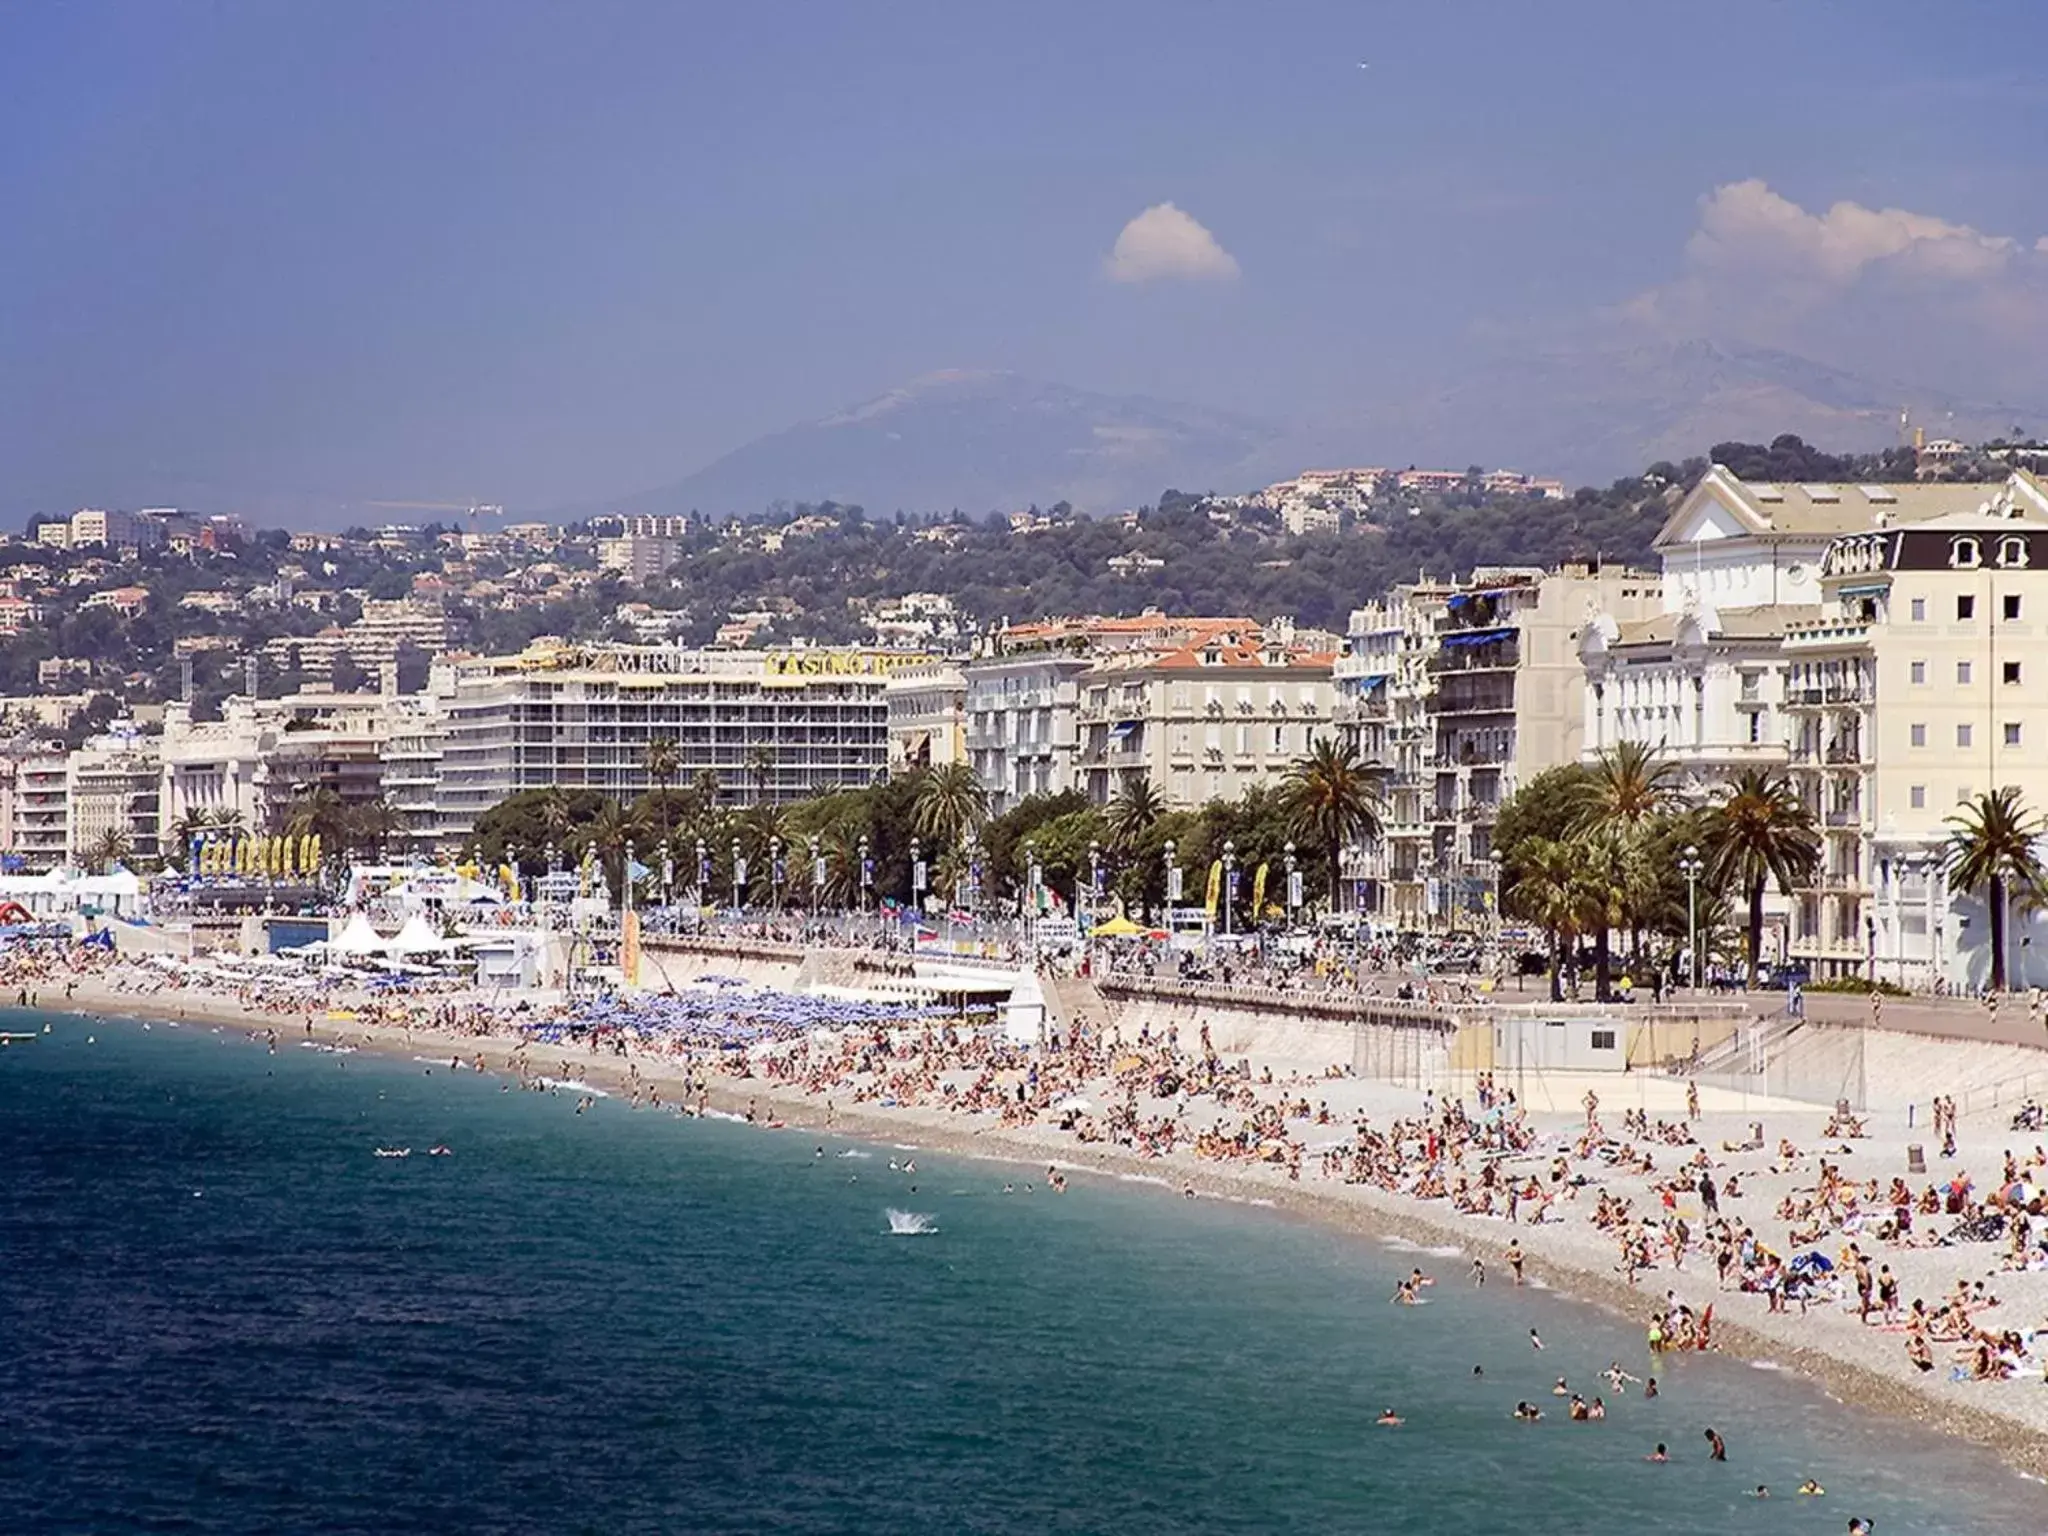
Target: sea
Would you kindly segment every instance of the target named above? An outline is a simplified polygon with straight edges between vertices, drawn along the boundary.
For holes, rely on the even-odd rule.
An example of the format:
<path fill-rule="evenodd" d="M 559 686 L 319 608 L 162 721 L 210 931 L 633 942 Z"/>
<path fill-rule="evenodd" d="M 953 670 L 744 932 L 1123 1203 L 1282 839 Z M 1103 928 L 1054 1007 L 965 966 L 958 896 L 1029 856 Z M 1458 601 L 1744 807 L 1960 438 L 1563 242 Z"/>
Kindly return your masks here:
<path fill-rule="evenodd" d="M 37 1034 L 0 1050 L 0 1533 L 86 1532 L 1097 1533 L 1575 1533 L 1836 1533 L 1861 1515 L 1882 1535 L 2048 1531 L 2048 1492 L 1975 1447 L 1843 1406 L 1764 1360 L 1650 1358 L 1639 1326 L 1538 1289 L 1515 1290 L 1497 1262 L 1475 1286 L 1466 1256 L 1334 1232 L 1254 1205 L 1183 1199 L 1162 1184 L 1076 1173 L 1062 1196 L 1033 1168 L 863 1142 L 634 1109 L 567 1084 L 539 1094 L 439 1062 L 260 1044 L 238 1029 L 10 1012 L 0 1028 Z M 1569 1423 L 1551 1388 L 1557 1377 L 1608 1402 L 1604 1423 Z M 1390 1304 L 1397 1280 L 1418 1265 L 1435 1278 L 1420 1307 Z M 1598 1374 L 1613 1361 L 1662 1391 L 1611 1393 Z M 1706 1428 L 1726 1437 L 1728 1461 L 1706 1459 Z M 1540 1424 L 1510 1418 L 1522 1398 L 1547 1411 Z"/>

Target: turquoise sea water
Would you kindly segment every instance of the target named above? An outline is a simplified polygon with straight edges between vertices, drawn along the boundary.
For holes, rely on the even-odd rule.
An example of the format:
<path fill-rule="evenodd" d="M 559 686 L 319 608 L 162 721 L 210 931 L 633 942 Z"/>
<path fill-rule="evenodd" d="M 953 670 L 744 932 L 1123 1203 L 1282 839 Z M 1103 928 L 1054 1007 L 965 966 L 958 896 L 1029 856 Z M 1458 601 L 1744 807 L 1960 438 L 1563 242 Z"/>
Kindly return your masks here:
<path fill-rule="evenodd" d="M 1021 1188 L 1043 1171 L 920 1155 L 914 1177 L 887 1170 L 893 1148 L 778 1134 L 499 1089 L 499 1080 L 411 1063 L 251 1045 L 237 1032 L 57 1020 L 53 1033 L 0 1057 L 0 1531 L 979 1532 L 1767 1533 L 1843 1532 L 1852 1513 L 1875 1517 L 1878 1532 L 2036 1533 L 2048 1528 L 2048 1494 L 1973 1449 L 1847 1411 L 1786 1377 L 1731 1359 L 1649 1364 L 1637 1330 L 1551 1296 L 1467 1281 L 1465 1260 L 1401 1251 L 1247 1209 L 1082 1177 L 1064 1198 Z M 1664 1385 L 1659 1401 L 1612 1397 L 1606 1423 L 1514 1425 L 1508 1411 L 1564 1374 L 1591 1394 L 1610 1358 Z M 1426 1307 L 1389 1306 L 1394 1280 L 1418 1261 L 1439 1277 Z M 892 1234 L 890 1209 L 929 1217 L 924 1235 Z M 1728 1437 L 1728 1465 L 1704 1461 L 1706 1425 Z M 1823 1501 L 1791 1496 L 1807 1474 L 1829 1487 Z M 1661 1467 L 1641 1459 L 1661 1439 L 1679 1459 Z M 410 1159 L 375 1159 L 377 1145 L 411 1145 Z M 1408 1424 L 1373 1426 L 1390 1404 Z"/>

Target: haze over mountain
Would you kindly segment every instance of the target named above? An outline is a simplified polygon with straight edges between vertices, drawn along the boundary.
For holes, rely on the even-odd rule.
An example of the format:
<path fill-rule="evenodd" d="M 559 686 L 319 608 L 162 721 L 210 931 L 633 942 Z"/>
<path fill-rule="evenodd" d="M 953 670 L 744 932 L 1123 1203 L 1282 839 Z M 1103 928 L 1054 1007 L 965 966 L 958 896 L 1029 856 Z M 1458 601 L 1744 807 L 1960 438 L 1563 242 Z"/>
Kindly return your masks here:
<path fill-rule="evenodd" d="M 1869 451 L 1898 442 L 1901 408 L 1936 432 L 1984 437 L 2043 416 L 2042 409 L 1959 401 L 1945 395 L 1867 379 L 1790 354 L 1694 340 L 1505 357 L 1434 387 L 1394 385 L 1383 400 L 1317 419 L 1288 423 L 1264 421 L 1179 402 L 1105 394 L 989 369 L 931 373 L 857 405 L 752 441 L 669 486 L 567 509 L 570 516 L 603 511 L 753 513 L 779 502 L 856 502 L 874 513 L 963 511 L 971 516 L 1063 501 L 1095 514 L 1150 503 L 1164 490 L 1243 492 L 1307 468 L 1358 464 L 1509 467 L 1579 483 L 1604 483 L 1660 459 L 1682 460 L 1725 440 L 1767 441 L 1787 431 L 1834 451 Z"/>

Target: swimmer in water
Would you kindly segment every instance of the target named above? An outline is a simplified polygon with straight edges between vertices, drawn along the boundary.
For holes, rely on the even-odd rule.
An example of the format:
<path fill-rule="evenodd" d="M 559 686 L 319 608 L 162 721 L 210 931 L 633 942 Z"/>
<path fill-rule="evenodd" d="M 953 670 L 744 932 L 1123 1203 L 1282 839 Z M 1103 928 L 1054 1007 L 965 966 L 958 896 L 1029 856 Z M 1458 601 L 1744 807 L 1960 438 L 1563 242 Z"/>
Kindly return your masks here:
<path fill-rule="evenodd" d="M 1596 1421 L 1604 1420 L 1607 1412 L 1602 1398 L 1596 1395 L 1588 1410 L 1587 1416 L 1589 1420 Z"/>
<path fill-rule="evenodd" d="M 1375 1422 L 1381 1426 L 1398 1426 L 1406 1422 L 1389 1407 L 1382 1412 Z"/>
<path fill-rule="evenodd" d="M 1704 1430 L 1704 1437 L 1710 1445 L 1710 1460 L 1723 1462 L 1727 1460 L 1725 1443 L 1722 1436 L 1714 1429 L 1710 1427 Z"/>
<path fill-rule="evenodd" d="M 1536 1329 L 1532 1328 L 1529 1333 L 1529 1337 L 1531 1344 L 1534 1349 L 1539 1351 L 1543 1350 L 1544 1346 Z"/>
<path fill-rule="evenodd" d="M 1644 1399 L 1653 1399 L 1659 1396 L 1657 1380 L 1653 1377 L 1646 1380 Z"/>
<path fill-rule="evenodd" d="M 1517 1404 L 1512 1417 L 1521 1422 L 1532 1422 L 1540 1421 L 1543 1416 L 1542 1411 L 1532 1404 L 1526 1401 L 1522 1401 Z"/>
<path fill-rule="evenodd" d="M 1658 1463 L 1666 1463 L 1670 1459 L 1665 1444 L 1660 1442 L 1655 1446 L 1654 1451 L 1644 1458 L 1647 1462 Z"/>
<path fill-rule="evenodd" d="M 1404 1305 L 1415 1305 L 1417 1301 L 1412 1282 L 1405 1279 L 1397 1283 L 1396 1291 L 1390 1299 L 1393 1302 Z"/>
<path fill-rule="evenodd" d="M 1471 1271 L 1472 1282 L 1476 1286 L 1483 1286 L 1486 1278 L 1483 1259 L 1476 1257 L 1472 1260 Z"/>
<path fill-rule="evenodd" d="M 1552 1389 L 1552 1395 L 1558 1397 L 1565 1397 L 1571 1395 L 1566 1378 L 1561 1375 L 1556 1381 Z"/>
<path fill-rule="evenodd" d="M 1801 1483 L 1797 1490 L 1798 1494 L 1802 1496 L 1824 1496 L 1825 1490 L 1816 1480 L 1809 1478 Z"/>
<path fill-rule="evenodd" d="M 1759 1484 L 1755 1489 L 1751 1490 L 1750 1496 L 1759 1499 L 1767 1499 L 1771 1496 L 1767 1485 Z"/>
<path fill-rule="evenodd" d="M 1620 1395 L 1625 1393 L 1626 1383 L 1637 1380 L 1619 1366 L 1618 1362 L 1612 1362 L 1604 1374 L 1610 1388 Z"/>

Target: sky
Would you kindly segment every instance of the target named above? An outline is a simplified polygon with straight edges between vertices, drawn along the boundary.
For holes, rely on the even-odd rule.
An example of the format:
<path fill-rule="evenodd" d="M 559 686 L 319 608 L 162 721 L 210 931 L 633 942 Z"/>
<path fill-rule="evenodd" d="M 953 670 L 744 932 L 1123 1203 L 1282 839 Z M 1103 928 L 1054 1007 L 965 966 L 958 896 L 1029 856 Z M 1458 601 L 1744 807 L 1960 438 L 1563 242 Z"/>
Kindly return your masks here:
<path fill-rule="evenodd" d="M 614 3 L 598 0 L 0 2 L 0 514 L 163 503 L 291 517 L 379 499 L 547 507 L 673 481 L 738 444 L 944 368 L 1001 368 L 1106 393 L 1142 393 L 1284 421 L 1321 418 L 1509 352 L 1704 334 L 1997 398 L 2048 398 L 2048 84 L 2035 68 L 2048 27 L 2040 0 L 1734 0 L 1708 7 L 1602 0 L 1297 3 Z"/>

